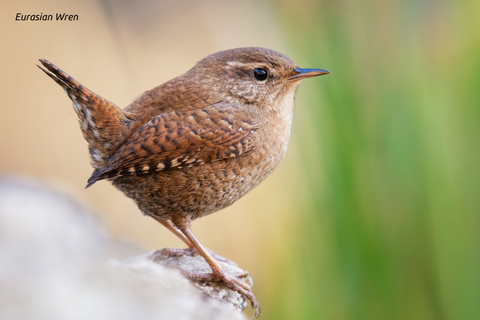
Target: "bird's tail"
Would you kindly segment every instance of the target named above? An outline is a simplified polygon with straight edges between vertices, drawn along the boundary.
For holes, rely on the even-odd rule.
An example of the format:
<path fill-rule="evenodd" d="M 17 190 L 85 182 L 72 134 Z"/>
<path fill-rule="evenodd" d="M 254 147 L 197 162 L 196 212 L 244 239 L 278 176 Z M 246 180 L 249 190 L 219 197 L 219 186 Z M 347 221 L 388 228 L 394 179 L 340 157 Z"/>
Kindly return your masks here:
<path fill-rule="evenodd" d="M 121 143 L 126 139 L 129 132 L 129 126 L 130 120 L 124 112 L 114 104 L 95 94 L 50 62 L 44 59 L 40 59 L 41 64 L 48 70 L 38 67 L 42 70 L 58 84 L 62 87 L 73 102 L 73 106 L 79 120 L 81 129 L 84 137 L 87 140 L 91 157 L 92 167 L 97 168 L 102 166 L 114 152 Z"/>

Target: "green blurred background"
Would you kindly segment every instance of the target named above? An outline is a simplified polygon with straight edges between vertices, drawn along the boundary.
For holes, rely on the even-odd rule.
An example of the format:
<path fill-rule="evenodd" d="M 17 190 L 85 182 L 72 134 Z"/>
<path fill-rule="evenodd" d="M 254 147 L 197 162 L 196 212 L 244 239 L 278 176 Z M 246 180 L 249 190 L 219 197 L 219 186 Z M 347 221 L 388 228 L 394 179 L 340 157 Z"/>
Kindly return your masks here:
<path fill-rule="evenodd" d="M 137 95 L 189 69 L 196 61 L 213 52 L 240 46 L 263 46 L 285 53 L 301 67 L 329 69 L 333 74 L 303 81 L 297 93 L 297 107 L 289 150 L 283 163 L 267 181 L 232 207 L 193 223 L 193 230 L 205 246 L 233 260 L 251 273 L 255 283 L 254 290 L 266 319 L 480 319 L 480 1 L 406 1 L 201 1 L 86 1 L 81 3 L 52 1 L 7 1 L 2 3 L 2 62 L 0 136 L 0 171 L 39 177 L 76 195 L 97 211 L 113 236 L 137 243 L 147 250 L 182 244 L 154 221 L 141 216 L 135 206 L 106 182 L 83 191 L 83 187 L 91 172 L 87 150 L 65 93 L 35 67 L 36 59 L 47 58 L 95 92 L 124 107 Z M 14 22 L 16 12 L 32 14 L 66 12 L 81 16 L 78 22 Z"/>

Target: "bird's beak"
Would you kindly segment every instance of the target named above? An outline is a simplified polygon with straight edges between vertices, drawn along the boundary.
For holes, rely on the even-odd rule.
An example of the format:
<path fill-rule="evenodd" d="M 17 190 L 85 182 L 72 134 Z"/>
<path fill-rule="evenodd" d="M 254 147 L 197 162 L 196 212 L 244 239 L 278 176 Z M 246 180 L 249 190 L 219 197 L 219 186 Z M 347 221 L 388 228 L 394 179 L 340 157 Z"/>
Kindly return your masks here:
<path fill-rule="evenodd" d="M 296 67 L 295 72 L 292 76 L 288 77 L 288 81 L 298 81 L 307 78 L 319 76 L 323 75 L 328 74 L 331 72 L 326 70 L 320 69 L 307 69 L 297 68 Z"/>

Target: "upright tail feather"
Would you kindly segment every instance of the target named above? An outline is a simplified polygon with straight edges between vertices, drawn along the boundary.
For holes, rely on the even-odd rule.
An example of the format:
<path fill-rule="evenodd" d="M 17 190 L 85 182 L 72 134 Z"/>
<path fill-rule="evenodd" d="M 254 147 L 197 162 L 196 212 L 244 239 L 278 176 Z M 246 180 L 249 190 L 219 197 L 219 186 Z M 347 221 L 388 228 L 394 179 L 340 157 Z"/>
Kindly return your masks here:
<path fill-rule="evenodd" d="M 91 163 L 94 168 L 98 168 L 102 166 L 114 152 L 121 143 L 127 138 L 130 131 L 129 127 L 130 119 L 120 108 L 91 91 L 82 85 L 63 71 L 50 62 L 44 59 L 39 59 L 41 63 L 47 70 L 37 66 L 62 87 L 73 102 L 74 109 L 79 119 L 81 129 L 84 137 L 88 144 L 91 157 Z"/>

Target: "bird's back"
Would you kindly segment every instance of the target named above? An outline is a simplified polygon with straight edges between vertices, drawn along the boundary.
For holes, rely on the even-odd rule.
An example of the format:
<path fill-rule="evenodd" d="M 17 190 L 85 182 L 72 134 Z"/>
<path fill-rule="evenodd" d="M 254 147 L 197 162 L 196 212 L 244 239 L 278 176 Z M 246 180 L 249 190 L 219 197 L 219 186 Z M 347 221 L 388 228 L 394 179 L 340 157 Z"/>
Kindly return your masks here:
<path fill-rule="evenodd" d="M 132 133 L 142 125 L 148 122 L 154 117 L 158 115 L 175 111 L 182 112 L 204 108 L 219 102 L 216 98 L 207 91 L 199 90 L 194 80 L 185 74 L 183 74 L 160 85 L 152 89 L 145 92 L 122 111 L 134 117 L 135 124 L 132 129 Z"/>

